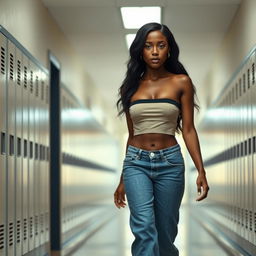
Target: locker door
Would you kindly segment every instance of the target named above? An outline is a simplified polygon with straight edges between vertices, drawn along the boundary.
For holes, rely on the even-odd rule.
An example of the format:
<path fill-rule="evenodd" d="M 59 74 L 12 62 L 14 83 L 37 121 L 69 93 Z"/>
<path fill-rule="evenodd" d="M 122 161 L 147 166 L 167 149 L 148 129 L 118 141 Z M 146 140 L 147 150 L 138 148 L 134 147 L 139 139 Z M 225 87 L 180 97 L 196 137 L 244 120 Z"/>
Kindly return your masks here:
<path fill-rule="evenodd" d="M 256 195 L 255 197 L 256 191 L 255 187 L 256 183 L 256 99 L 256 54 L 256 50 L 255 50 L 251 58 L 251 63 L 252 83 L 252 93 L 251 91 L 252 99 L 252 125 L 253 129 L 252 131 L 253 135 L 252 140 L 252 149 L 253 155 L 252 153 L 253 160 L 252 158 L 253 164 L 253 184 L 252 189 L 253 199 L 252 197 L 253 203 L 253 228 L 252 228 L 254 244 L 256 244 Z"/>
<path fill-rule="evenodd" d="M 50 246 L 50 229 L 49 231 L 50 225 L 50 172 L 49 174 L 50 168 L 50 158 L 49 160 L 50 154 L 50 108 L 50 101 L 49 103 L 50 96 L 50 92 L 49 77 L 47 74 L 46 93 L 46 144 L 47 148 L 46 157 L 46 164 L 47 180 L 46 178 L 47 186 L 47 202 L 46 206 L 47 212 L 47 226 L 46 241 Z"/>
<path fill-rule="evenodd" d="M 36 67 L 35 71 L 34 90 L 34 99 L 35 129 L 34 152 L 34 162 L 35 160 L 34 167 L 34 184 L 35 188 L 34 193 L 35 216 L 35 248 L 39 247 L 40 241 L 39 230 L 40 226 L 39 225 L 40 215 L 39 210 L 40 212 L 40 190 L 38 189 L 40 185 L 40 180 L 39 176 L 40 172 L 39 165 L 39 156 L 38 152 L 39 138 L 39 108 L 38 104 L 39 86 L 39 81 L 40 71 L 38 67 Z"/>
<path fill-rule="evenodd" d="M 22 86 L 22 101 L 23 105 L 22 112 L 22 131 L 23 141 L 22 145 L 23 151 L 22 170 L 23 168 L 22 177 L 23 175 L 22 182 L 22 200 L 23 208 L 22 206 L 23 218 L 23 235 L 22 250 L 23 254 L 27 253 L 28 251 L 28 211 L 29 207 L 28 202 L 28 155 L 29 151 L 28 144 L 28 128 L 29 114 L 28 110 L 29 106 L 28 101 L 29 86 L 28 81 L 29 81 L 28 76 L 28 67 L 29 63 L 28 59 L 24 54 L 23 56 L 23 65 L 22 70 L 23 74 L 22 75 L 23 79 L 22 80 L 23 82 L 21 86 Z"/>
<path fill-rule="evenodd" d="M 22 93 L 23 89 L 22 80 L 22 54 L 18 48 L 16 48 L 16 65 L 17 69 L 16 76 L 16 143 L 17 147 L 16 154 L 16 196 L 15 194 L 16 200 L 16 250 L 15 255 L 18 256 L 22 255 L 22 224 L 22 169 L 22 156 L 21 158 L 22 152 Z"/>
<path fill-rule="evenodd" d="M 248 101 L 247 105 L 248 111 L 248 120 L 247 124 L 248 128 L 248 169 L 249 173 L 248 188 L 248 231 L 249 235 L 248 240 L 252 243 L 254 243 L 253 234 L 254 236 L 253 227 L 253 182 L 254 184 L 253 175 L 253 159 L 252 148 L 253 126 L 252 122 L 253 118 L 252 111 L 253 99 L 252 92 L 253 94 L 252 73 L 252 67 L 254 54 L 252 54 L 252 55 L 249 59 L 247 66 L 247 79 L 248 97 Z"/>
<path fill-rule="evenodd" d="M 1 146 L 0 159 L 0 256 L 5 256 L 7 253 L 6 247 L 7 237 L 7 228 L 6 224 L 7 224 L 6 218 L 7 218 L 6 214 L 7 200 L 6 201 L 7 193 L 7 183 L 6 152 L 6 131 L 7 133 L 6 126 L 7 124 L 6 119 L 7 115 L 6 98 L 6 78 L 7 72 L 6 68 L 7 56 L 7 41 L 5 37 L 0 33 L 0 49 L 1 53 L 0 58 L 0 134 L 1 132 L 0 139 Z"/>
<path fill-rule="evenodd" d="M 39 189 L 40 193 L 39 194 L 40 198 L 39 203 L 40 201 L 40 207 L 39 205 L 40 211 L 40 243 L 42 246 L 45 242 L 45 220 L 44 213 L 45 215 L 44 202 L 45 195 L 43 190 L 44 188 L 44 170 L 42 162 L 41 151 L 43 140 L 43 132 L 42 125 L 43 119 L 42 121 L 43 113 L 43 106 L 41 98 L 42 92 L 41 88 L 42 88 L 44 81 L 44 74 L 42 70 L 40 73 L 40 78 L 38 92 L 38 97 L 39 117 L 38 115 L 39 121 L 38 120 L 39 126 L 39 134 L 38 138 L 39 148 L 39 178 L 40 182 L 39 185 Z"/>
<path fill-rule="evenodd" d="M 34 169 L 35 171 L 34 162 L 34 152 L 35 130 L 35 125 L 34 96 L 34 76 L 35 70 L 33 62 L 29 59 L 29 81 L 28 90 L 29 98 L 28 96 L 29 106 L 29 141 L 29 155 L 28 159 L 29 165 L 28 171 L 29 169 L 29 181 L 28 185 L 29 195 L 29 251 L 33 250 L 35 245 L 34 235 L 35 233 L 35 214 L 34 199 L 35 195 L 34 176 Z"/>
<path fill-rule="evenodd" d="M 44 143 L 43 152 L 43 159 L 45 174 L 45 187 L 46 191 L 45 195 L 45 209 L 46 227 L 45 240 L 49 247 L 50 238 L 50 234 L 49 230 L 50 226 L 50 188 L 49 177 L 50 179 L 49 172 L 49 160 L 47 160 L 47 147 L 49 147 L 49 132 L 50 134 L 49 127 L 49 77 L 46 73 L 45 82 L 44 95 L 43 99 L 44 107 L 44 130 L 43 139 Z"/>
<path fill-rule="evenodd" d="M 8 230 L 7 234 L 8 238 L 8 256 L 15 255 L 15 226 L 16 222 L 15 217 L 15 173 L 15 144 L 16 139 L 15 128 L 15 122 L 16 104 L 15 100 L 16 96 L 15 97 L 16 91 L 16 69 L 15 48 L 16 48 L 12 42 L 8 41 L 8 95 L 7 99 L 8 117 L 8 137 L 7 141 L 8 159 L 7 165 L 8 171 L 7 177 L 8 195 L 7 211 L 8 215 Z"/>

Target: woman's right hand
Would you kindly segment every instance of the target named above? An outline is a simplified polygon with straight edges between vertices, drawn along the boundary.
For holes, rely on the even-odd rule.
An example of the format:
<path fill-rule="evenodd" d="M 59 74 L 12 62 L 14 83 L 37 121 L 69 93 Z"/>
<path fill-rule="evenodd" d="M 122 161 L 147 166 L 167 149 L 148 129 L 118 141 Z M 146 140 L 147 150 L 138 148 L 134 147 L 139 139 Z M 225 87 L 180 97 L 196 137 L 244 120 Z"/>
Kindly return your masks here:
<path fill-rule="evenodd" d="M 125 201 L 125 192 L 124 183 L 121 181 L 118 186 L 114 194 L 114 201 L 116 206 L 120 209 L 120 207 L 123 207 L 124 208 L 126 204 Z"/>

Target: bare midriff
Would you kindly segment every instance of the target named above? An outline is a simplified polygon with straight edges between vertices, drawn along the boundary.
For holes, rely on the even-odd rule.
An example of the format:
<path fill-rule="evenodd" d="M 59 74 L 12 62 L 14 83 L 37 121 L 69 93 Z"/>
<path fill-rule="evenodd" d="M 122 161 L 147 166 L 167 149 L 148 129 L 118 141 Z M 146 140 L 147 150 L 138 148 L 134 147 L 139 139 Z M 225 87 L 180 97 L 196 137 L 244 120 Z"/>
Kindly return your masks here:
<path fill-rule="evenodd" d="M 177 141 L 174 135 L 163 134 L 157 133 L 147 133 L 145 134 L 140 134 L 135 136 L 131 139 L 129 141 L 128 145 L 131 145 L 142 149 L 149 150 L 157 150 L 169 147 L 174 145 L 177 144 Z"/>

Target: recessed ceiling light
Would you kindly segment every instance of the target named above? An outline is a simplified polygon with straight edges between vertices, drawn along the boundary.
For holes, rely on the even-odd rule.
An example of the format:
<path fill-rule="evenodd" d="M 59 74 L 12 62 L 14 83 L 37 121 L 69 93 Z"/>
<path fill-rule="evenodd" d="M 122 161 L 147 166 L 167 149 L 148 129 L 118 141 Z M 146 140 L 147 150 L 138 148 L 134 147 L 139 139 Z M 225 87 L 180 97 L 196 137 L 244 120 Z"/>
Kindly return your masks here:
<path fill-rule="evenodd" d="M 161 23 L 161 7 L 157 6 L 150 6 L 148 7 L 121 7 L 120 9 L 123 21 L 124 27 L 124 28 L 129 29 L 137 29 L 144 25 L 145 24 L 151 22 L 156 22 Z"/>

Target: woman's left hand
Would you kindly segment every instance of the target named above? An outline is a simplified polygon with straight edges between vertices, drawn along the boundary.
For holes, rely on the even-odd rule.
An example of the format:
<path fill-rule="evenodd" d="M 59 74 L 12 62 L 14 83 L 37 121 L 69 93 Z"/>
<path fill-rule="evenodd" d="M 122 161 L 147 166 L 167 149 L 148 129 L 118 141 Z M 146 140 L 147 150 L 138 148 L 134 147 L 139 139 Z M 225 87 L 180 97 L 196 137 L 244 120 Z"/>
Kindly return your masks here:
<path fill-rule="evenodd" d="M 209 187 L 207 181 L 205 172 L 201 173 L 200 173 L 197 178 L 196 182 L 197 186 L 197 189 L 199 196 L 196 200 L 196 201 L 200 201 L 207 197 L 208 192 L 210 188 Z"/>

